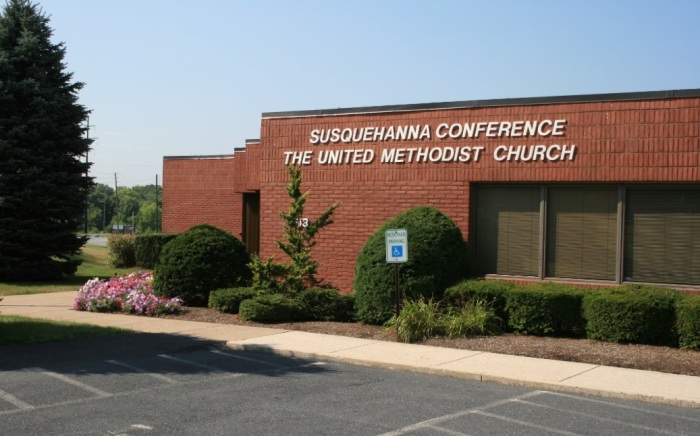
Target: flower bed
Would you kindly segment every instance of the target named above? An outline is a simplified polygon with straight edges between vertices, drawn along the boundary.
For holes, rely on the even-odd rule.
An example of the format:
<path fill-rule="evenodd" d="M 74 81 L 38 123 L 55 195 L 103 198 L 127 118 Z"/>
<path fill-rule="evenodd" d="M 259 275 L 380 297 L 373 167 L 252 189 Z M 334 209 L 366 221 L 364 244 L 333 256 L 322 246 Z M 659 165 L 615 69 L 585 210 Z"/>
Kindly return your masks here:
<path fill-rule="evenodd" d="M 151 316 L 166 313 L 176 313 L 180 311 L 183 301 L 179 298 L 158 297 L 154 294 L 152 285 L 153 277 L 152 273 L 135 272 L 124 276 L 107 280 L 93 279 L 89 281 L 78 290 L 78 294 L 74 302 L 73 308 L 77 310 L 101 312 L 120 312 L 133 313 Z"/>

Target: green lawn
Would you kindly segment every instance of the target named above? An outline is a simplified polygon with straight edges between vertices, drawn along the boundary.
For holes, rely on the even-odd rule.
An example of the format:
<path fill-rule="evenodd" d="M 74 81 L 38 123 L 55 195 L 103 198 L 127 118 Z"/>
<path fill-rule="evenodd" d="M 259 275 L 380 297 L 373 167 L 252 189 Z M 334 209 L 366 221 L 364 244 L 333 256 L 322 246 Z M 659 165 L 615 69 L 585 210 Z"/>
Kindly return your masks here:
<path fill-rule="evenodd" d="M 83 247 L 82 254 L 83 263 L 79 267 L 75 276 L 62 279 L 50 282 L 0 282 L 0 296 L 70 291 L 75 291 L 89 280 L 95 277 L 108 278 L 106 277 L 120 276 L 135 271 L 144 271 L 144 268 L 110 268 L 107 264 L 107 251 L 106 247 L 87 245 Z"/>
<path fill-rule="evenodd" d="M 17 344 L 28 344 L 46 342 L 69 340 L 83 337 L 100 336 L 134 332 L 120 328 L 98 326 L 61 321 L 57 321 L 12 315 L 0 315 L 0 345 Z"/>

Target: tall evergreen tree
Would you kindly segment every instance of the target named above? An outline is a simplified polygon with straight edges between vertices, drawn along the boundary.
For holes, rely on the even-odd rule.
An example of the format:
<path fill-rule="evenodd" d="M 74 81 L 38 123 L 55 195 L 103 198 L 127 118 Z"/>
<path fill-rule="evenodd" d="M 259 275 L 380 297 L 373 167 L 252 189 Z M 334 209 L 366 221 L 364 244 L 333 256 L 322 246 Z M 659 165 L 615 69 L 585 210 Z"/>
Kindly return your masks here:
<path fill-rule="evenodd" d="M 0 280 L 33 280 L 52 279 L 65 274 L 73 274 L 79 263 L 76 257 L 85 241 L 84 237 L 77 236 L 92 181 L 87 175 L 89 164 L 83 161 L 92 141 L 86 138 L 86 121 L 89 111 L 78 103 L 78 92 L 84 84 L 72 81 L 72 73 L 66 72 L 64 43 L 53 44 L 49 19 L 39 7 L 28 0 L 8 0 L 0 16 Z"/>

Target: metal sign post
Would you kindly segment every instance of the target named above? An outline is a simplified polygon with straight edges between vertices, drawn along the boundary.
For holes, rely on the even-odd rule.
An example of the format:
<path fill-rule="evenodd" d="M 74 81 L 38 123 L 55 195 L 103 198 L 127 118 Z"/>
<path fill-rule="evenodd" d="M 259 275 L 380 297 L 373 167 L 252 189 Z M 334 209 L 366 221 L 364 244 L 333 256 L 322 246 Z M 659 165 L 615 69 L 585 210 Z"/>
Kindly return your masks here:
<path fill-rule="evenodd" d="M 397 317 L 400 313 L 400 263 L 405 263 L 408 259 L 408 244 L 407 229 L 390 229 L 385 231 L 386 257 L 386 263 L 395 263 L 394 279 L 395 277 L 395 291 L 396 313 Z"/>

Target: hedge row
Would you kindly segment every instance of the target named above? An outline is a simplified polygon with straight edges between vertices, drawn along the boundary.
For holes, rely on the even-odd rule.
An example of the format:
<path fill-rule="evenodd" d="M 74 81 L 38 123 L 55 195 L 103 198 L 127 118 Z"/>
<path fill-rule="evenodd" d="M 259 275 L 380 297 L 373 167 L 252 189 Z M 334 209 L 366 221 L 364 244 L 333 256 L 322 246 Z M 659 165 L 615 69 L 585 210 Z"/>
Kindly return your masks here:
<path fill-rule="evenodd" d="M 141 234 L 136 236 L 135 241 L 135 261 L 138 266 L 149 269 L 153 269 L 155 266 L 160 256 L 161 251 L 166 244 L 178 236 L 177 234 L 155 233 L 150 234 Z"/>
<path fill-rule="evenodd" d="M 700 295 L 694 295 L 692 296 L 685 296 L 678 301 L 676 305 L 676 326 L 679 338 L 679 347 L 700 350 Z"/>
<path fill-rule="evenodd" d="M 525 334 L 565 336 L 584 336 L 593 339 L 615 342 L 628 342 L 667 345 L 700 350 L 700 295 L 689 296 L 668 288 L 643 285 L 625 285 L 613 288 L 585 289 L 574 286 L 548 282 L 519 286 L 504 281 L 488 280 L 466 280 L 446 290 L 445 297 L 449 305 L 457 305 L 469 301 L 485 301 L 503 321 L 508 331 Z"/>
<path fill-rule="evenodd" d="M 158 261 L 161 252 L 164 246 L 170 241 L 179 235 L 173 234 L 154 233 L 150 234 L 135 235 L 131 234 L 114 234 L 109 236 L 107 245 L 108 251 L 108 262 L 111 267 L 120 268 L 127 268 L 137 266 L 148 269 L 153 269 Z"/>
<path fill-rule="evenodd" d="M 209 297 L 209 307 L 227 313 L 238 313 L 242 320 L 262 322 L 317 321 L 328 321 L 345 322 L 352 321 L 354 317 L 354 297 L 350 295 L 341 295 L 336 289 L 314 288 L 303 291 L 293 298 L 279 294 L 265 294 L 252 288 L 233 288 L 212 291 Z"/>
<path fill-rule="evenodd" d="M 618 288 L 600 289 L 587 295 L 583 302 L 583 313 L 587 322 L 586 329 L 589 338 L 613 342 L 630 342 L 652 344 L 674 345 L 678 344 L 678 333 L 675 328 L 675 304 L 683 297 L 681 293 L 669 289 L 649 286 L 627 285 Z"/>

